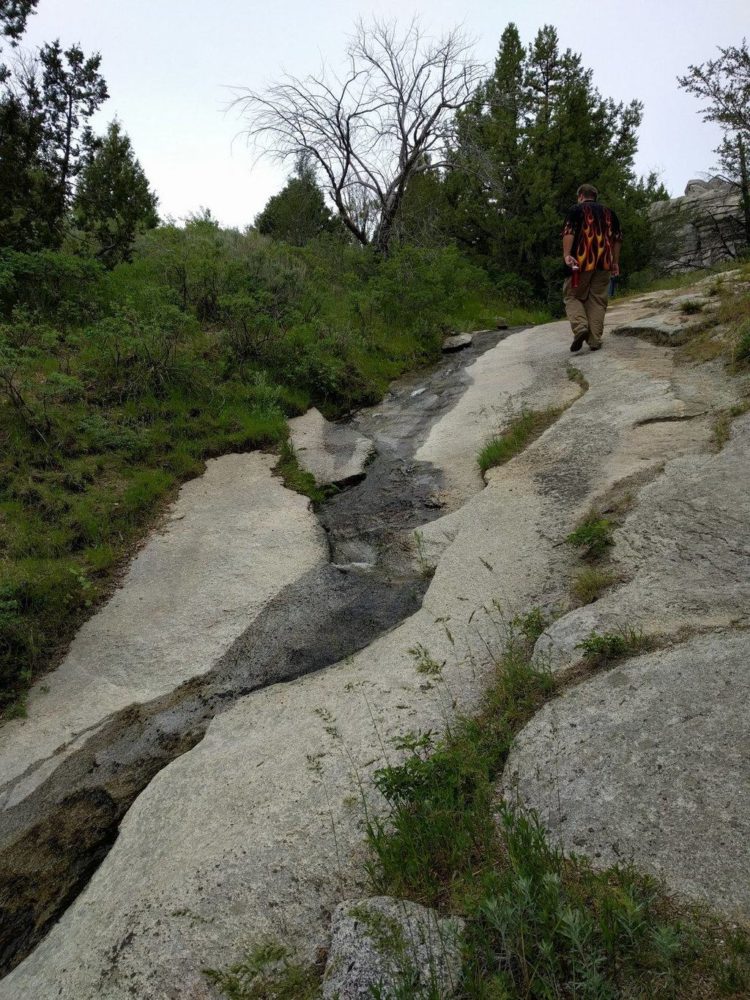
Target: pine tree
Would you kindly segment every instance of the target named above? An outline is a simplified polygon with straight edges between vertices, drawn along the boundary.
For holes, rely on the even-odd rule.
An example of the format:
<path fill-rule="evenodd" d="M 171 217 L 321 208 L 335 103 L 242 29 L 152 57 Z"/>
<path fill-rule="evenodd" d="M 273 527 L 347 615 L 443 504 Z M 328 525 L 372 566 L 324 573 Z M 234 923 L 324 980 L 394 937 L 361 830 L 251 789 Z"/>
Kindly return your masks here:
<path fill-rule="evenodd" d="M 459 117 L 459 142 L 452 176 L 448 182 L 457 239 L 478 256 L 496 279 L 529 294 L 543 295 L 551 302 L 559 299 L 560 259 L 559 240 L 562 218 L 575 199 L 576 188 L 584 181 L 597 185 L 627 228 L 656 194 L 653 183 L 638 183 L 633 167 L 642 108 L 637 100 L 625 105 L 604 99 L 593 84 L 592 72 L 583 67 L 581 57 L 570 50 L 561 51 L 556 30 L 548 25 L 541 28 L 531 45 L 524 50 L 515 25 L 510 24 L 503 34 L 492 77 L 478 89 L 473 102 Z M 634 269 L 642 265 L 648 242 L 643 231 L 641 244 L 626 241 L 623 265 Z"/>
<path fill-rule="evenodd" d="M 35 12 L 39 0 L 0 0 L 0 40 L 7 39 L 13 48 L 17 45 L 25 30 L 28 17 Z M 7 67 L 0 63 L 0 82 L 4 82 L 10 74 Z"/>
<path fill-rule="evenodd" d="M 105 137 L 97 143 L 82 167 L 73 206 L 73 219 L 77 228 L 92 236 L 96 255 L 109 267 L 130 259 L 132 247 L 137 234 L 158 224 L 157 201 L 139 161 L 135 157 L 130 140 L 117 121 L 113 121 L 109 126 Z"/>
<path fill-rule="evenodd" d="M 322 234 L 341 232 L 341 226 L 325 203 L 324 196 L 317 182 L 314 169 L 303 157 L 298 161 L 295 173 L 279 193 L 271 197 L 265 207 L 256 217 L 254 227 L 262 234 L 296 246 L 302 246 Z"/>
<path fill-rule="evenodd" d="M 77 44 L 63 51 L 58 40 L 42 47 L 39 52 L 45 120 L 45 128 L 43 152 L 47 170 L 54 181 L 56 198 L 54 207 L 57 218 L 61 224 L 72 193 L 73 183 L 92 149 L 93 136 L 88 123 L 95 112 L 108 97 L 106 83 L 99 72 L 101 57 L 98 53 L 87 57 Z"/>

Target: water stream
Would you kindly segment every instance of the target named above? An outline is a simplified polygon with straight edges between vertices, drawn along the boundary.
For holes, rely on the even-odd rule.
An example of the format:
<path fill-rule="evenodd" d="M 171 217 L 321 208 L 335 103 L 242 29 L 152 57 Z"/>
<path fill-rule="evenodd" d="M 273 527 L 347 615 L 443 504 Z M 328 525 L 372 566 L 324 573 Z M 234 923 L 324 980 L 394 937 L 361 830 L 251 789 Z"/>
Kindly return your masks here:
<path fill-rule="evenodd" d="M 377 453 L 363 481 L 327 501 L 317 513 L 329 539 L 331 559 L 279 593 L 211 671 L 150 702 L 129 707 L 111 716 L 27 797 L 0 815 L 0 974 L 6 974 L 30 952 L 86 884 L 116 839 L 119 823 L 135 799 L 161 769 L 200 742 L 211 720 L 249 692 L 321 669 L 365 647 L 418 609 L 428 582 L 416 566 L 407 539 L 416 528 L 444 513 L 440 471 L 413 458 L 435 421 L 455 404 L 469 382 L 465 367 L 507 334 L 488 332 L 475 336 L 474 345 L 460 354 L 447 356 L 432 371 L 398 382 L 380 405 L 352 417 L 352 425 L 375 442 Z"/>

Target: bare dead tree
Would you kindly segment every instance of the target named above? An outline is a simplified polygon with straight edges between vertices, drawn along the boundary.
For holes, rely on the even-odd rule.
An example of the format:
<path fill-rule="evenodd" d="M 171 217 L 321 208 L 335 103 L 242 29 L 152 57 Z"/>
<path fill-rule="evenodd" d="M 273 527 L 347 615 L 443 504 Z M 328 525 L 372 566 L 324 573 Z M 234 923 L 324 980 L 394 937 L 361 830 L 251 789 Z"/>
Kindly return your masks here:
<path fill-rule="evenodd" d="M 342 76 L 325 70 L 301 79 L 288 74 L 262 92 L 242 91 L 235 102 L 247 120 L 246 136 L 262 152 L 284 162 L 304 154 L 316 165 L 330 197 L 347 228 L 361 244 L 373 243 L 387 253 L 395 219 L 411 178 L 425 170 L 443 167 L 453 133 L 455 112 L 467 104 L 482 76 L 482 67 L 471 59 L 471 43 L 459 28 L 436 40 L 427 37 L 416 18 L 402 33 L 394 21 L 358 22 L 347 52 L 347 67 Z"/>

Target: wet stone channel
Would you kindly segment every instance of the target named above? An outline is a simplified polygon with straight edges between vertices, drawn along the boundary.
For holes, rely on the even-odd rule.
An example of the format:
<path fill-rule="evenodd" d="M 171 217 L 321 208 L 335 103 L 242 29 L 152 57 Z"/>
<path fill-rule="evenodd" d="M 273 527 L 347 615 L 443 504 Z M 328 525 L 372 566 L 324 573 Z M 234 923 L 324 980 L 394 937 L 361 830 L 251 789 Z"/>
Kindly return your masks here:
<path fill-rule="evenodd" d="M 29 795 L 0 814 L 0 974 L 5 974 L 25 958 L 82 890 L 115 841 L 120 823 L 129 807 L 160 770 L 200 742 L 213 718 L 252 691 L 324 668 L 363 648 L 419 609 L 428 581 L 416 566 L 408 540 L 413 530 L 446 512 L 441 497 L 441 474 L 432 466 L 413 457 L 438 418 L 452 407 L 468 385 L 466 366 L 508 334 L 494 331 L 476 335 L 472 346 L 459 354 L 446 356 L 432 371 L 399 382 L 379 406 L 353 416 L 351 426 L 373 440 L 377 451 L 364 479 L 326 502 L 317 513 L 329 539 L 330 563 L 310 572 L 278 594 L 208 673 L 190 680 L 162 697 L 126 708 L 107 719 Z"/>

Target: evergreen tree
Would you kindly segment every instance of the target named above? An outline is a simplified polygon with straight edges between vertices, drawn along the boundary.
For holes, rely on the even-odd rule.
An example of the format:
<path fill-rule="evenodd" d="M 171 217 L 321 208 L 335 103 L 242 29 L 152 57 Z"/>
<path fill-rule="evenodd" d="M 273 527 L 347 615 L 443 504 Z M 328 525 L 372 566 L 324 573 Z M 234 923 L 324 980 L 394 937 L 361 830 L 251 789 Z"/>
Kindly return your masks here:
<path fill-rule="evenodd" d="M 3 195 L 0 201 L 0 244 L 26 251 L 59 246 L 63 238 L 66 218 L 71 202 L 76 177 L 92 152 L 94 142 L 88 121 L 107 96 L 106 85 L 99 72 L 100 55 L 86 57 L 78 45 L 63 52 L 58 41 L 40 48 L 38 57 L 25 56 L 17 59 L 12 72 L 7 74 L 0 97 L 0 179 Z"/>
<path fill-rule="evenodd" d="M 639 184 L 632 169 L 643 108 L 637 100 L 625 105 L 604 99 L 594 85 L 591 71 L 584 68 L 580 56 L 569 50 L 561 51 L 556 30 L 550 25 L 543 27 L 525 51 L 516 27 L 511 23 L 503 34 L 493 74 L 477 91 L 474 100 L 459 116 L 459 140 L 448 188 L 454 214 L 454 230 L 459 241 L 479 257 L 497 280 L 556 302 L 561 274 L 559 240 L 562 218 L 575 199 L 576 188 L 584 181 L 595 184 L 620 216 L 627 234 L 622 266 L 635 270 L 643 265 L 649 244 L 642 217 L 646 206 L 659 192 L 652 179 Z M 641 242 L 632 239 L 632 227 L 640 229 Z"/>
<path fill-rule="evenodd" d="M 54 245 L 58 228 L 54 206 L 56 202 L 54 179 L 46 168 L 43 153 L 45 133 L 45 116 L 43 98 L 35 63 L 27 60 L 18 60 L 12 80 L 8 82 L 0 99 L 0 189 L 4 193 L 0 203 L 0 244 L 26 251 Z"/>
<path fill-rule="evenodd" d="M 271 197 L 265 207 L 256 217 L 254 225 L 258 232 L 295 246 L 302 246 L 322 234 L 341 232 L 341 225 L 326 205 L 323 193 L 318 184 L 313 167 L 303 158 L 298 161 L 295 172 L 280 193 Z"/>
<path fill-rule="evenodd" d="M 28 18 L 35 10 L 39 0 L 0 0 L 0 40 L 7 39 L 13 47 L 17 45 L 24 32 Z M 0 82 L 5 82 L 10 72 L 7 67 L 0 63 Z"/>
<path fill-rule="evenodd" d="M 73 206 L 73 218 L 77 228 L 93 237 L 96 255 L 109 267 L 130 259 L 132 246 L 137 234 L 158 225 L 157 198 L 151 190 L 141 165 L 135 157 L 129 137 L 123 132 L 119 123 L 115 120 L 109 126 L 105 137 L 97 143 L 81 170 Z"/>
<path fill-rule="evenodd" d="M 46 168 L 54 181 L 56 218 L 61 224 L 70 201 L 74 181 L 92 150 L 93 136 L 88 123 L 95 112 L 108 97 L 106 84 L 99 71 L 102 57 L 97 53 L 87 58 L 78 44 L 63 51 L 58 40 L 42 47 L 39 54 L 42 79 L 45 125 L 43 152 Z"/>

